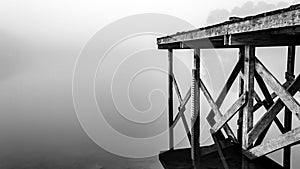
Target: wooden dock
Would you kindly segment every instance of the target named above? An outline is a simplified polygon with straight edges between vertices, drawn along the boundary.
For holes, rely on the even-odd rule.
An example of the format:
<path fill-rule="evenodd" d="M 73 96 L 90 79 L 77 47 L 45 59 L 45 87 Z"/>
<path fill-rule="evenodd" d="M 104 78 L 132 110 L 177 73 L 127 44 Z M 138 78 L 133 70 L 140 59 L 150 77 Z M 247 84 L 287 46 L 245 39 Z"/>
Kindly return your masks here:
<path fill-rule="evenodd" d="M 169 151 L 160 154 L 161 163 L 168 169 L 189 168 L 193 164 L 198 168 L 242 168 L 270 168 L 274 169 L 282 167 L 289 169 L 291 161 L 291 146 L 299 144 L 300 140 L 300 127 L 292 129 L 292 116 L 300 120 L 300 105 L 294 96 L 300 90 L 300 75 L 295 75 L 295 68 L 296 46 L 300 44 L 300 5 L 294 5 L 290 7 L 243 18 L 234 18 L 222 23 L 201 28 L 177 33 L 162 37 L 157 39 L 158 49 L 168 49 L 169 71 L 169 95 L 168 99 L 169 127 Z M 239 58 L 218 97 L 214 100 L 200 77 L 200 57 L 202 49 L 213 49 L 215 48 L 235 48 L 239 50 Z M 256 47 L 287 46 L 287 59 L 285 76 L 286 82 L 281 84 L 256 56 Z M 191 86 L 187 93 L 182 98 L 173 70 L 173 50 L 190 49 L 194 51 L 194 64 L 192 70 L 192 79 Z M 203 154 L 210 147 L 203 147 L 199 144 L 201 111 L 200 98 L 202 93 L 210 106 L 211 110 L 206 118 L 210 125 L 211 135 L 215 143 L 212 147 L 216 148 L 214 152 Z M 174 146 L 174 137 L 173 130 L 179 120 L 183 121 L 187 137 L 192 148 L 176 150 Z M 232 85 L 237 78 L 239 82 L 239 94 L 227 111 L 221 112 L 220 107 Z M 283 166 L 279 165 L 265 156 L 280 149 L 284 149 Z M 262 143 L 273 121 L 281 132 L 276 138 Z M 191 99 L 191 111 L 192 117 L 190 121 L 192 128 L 187 127 L 188 122 L 185 116 L 186 104 Z M 228 123 L 234 115 L 238 116 L 236 136 Z M 254 124 L 253 119 L 254 113 L 261 108 L 265 109 L 264 115 Z M 173 102 L 173 92 L 174 88 L 179 102 L 177 113 L 174 117 Z M 280 121 L 277 116 L 284 108 L 284 120 Z M 229 140 L 234 144 L 229 147 L 223 146 L 224 140 Z M 254 88 L 256 82 L 262 94 L 260 96 Z"/>

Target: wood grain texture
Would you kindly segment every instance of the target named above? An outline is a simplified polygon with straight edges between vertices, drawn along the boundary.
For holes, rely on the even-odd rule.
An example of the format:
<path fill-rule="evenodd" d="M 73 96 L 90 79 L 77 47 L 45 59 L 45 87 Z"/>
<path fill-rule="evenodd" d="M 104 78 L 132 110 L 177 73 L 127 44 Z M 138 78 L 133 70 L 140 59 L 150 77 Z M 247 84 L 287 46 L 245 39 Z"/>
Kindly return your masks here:
<path fill-rule="evenodd" d="M 253 159 L 261 156 L 266 155 L 282 148 L 300 141 L 300 127 L 297 128 L 292 130 L 284 134 L 278 136 L 274 139 L 272 139 L 263 144 L 260 145 L 250 149 L 248 151 L 244 151 L 244 154 L 251 159 Z"/>
<path fill-rule="evenodd" d="M 220 130 L 234 115 L 242 108 L 245 103 L 246 98 L 246 94 L 244 92 L 244 94 L 240 96 L 238 100 L 235 102 L 234 103 L 223 115 L 211 129 L 213 133 L 214 133 Z"/>
<path fill-rule="evenodd" d="M 259 74 L 269 86 L 270 88 L 274 90 L 274 91 L 288 108 L 289 108 L 290 111 L 295 114 L 298 119 L 300 120 L 300 106 L 298 102 L 292 97 L 290 93 L 285 90 L 284 88 L 279 82 L 264 66 L 259 60 L 256 60 L 255 66 L 257 71 Z"/>
<path fill-rule="evenodd" d="M 210 38 L 215 37 L 222 37 L 222 41 L 224 45 L 224 35 L 231 35 L 245 33 L 249 33 L 258 31 L 278 29 L 282 28 L 295 27 L 300 25 L 300 5 L 295 5 L 297 6 L 292 6 L 288 8 L 278 10 L 260 14 L 254 16 L 250 16 L 236 20 L 227 21 L 218 24 L 197 29 L 184 32 L 180 32 L 172 35 L 162 37 L 157 39 L 157 45 L 169 44 L 177 42 L 186 42 L 190 41 Z"/>
<path fill-rule="evenodd" d="M 265 128 L 273 121 L 277 114 L 281 111 L 284 106 L 284 104 L 279 98 L 271 107 L 258 121 L 254 126 L 249 132 L 248 136 L 249 138 L 248 142 L 249 144 L 253 143 Z M 300 86 L 300 75 L 297 76 L 297 77 L 287 89 L 287 90 L 291 95 L 295 95 L 295 93 L 299 90 Z"/>

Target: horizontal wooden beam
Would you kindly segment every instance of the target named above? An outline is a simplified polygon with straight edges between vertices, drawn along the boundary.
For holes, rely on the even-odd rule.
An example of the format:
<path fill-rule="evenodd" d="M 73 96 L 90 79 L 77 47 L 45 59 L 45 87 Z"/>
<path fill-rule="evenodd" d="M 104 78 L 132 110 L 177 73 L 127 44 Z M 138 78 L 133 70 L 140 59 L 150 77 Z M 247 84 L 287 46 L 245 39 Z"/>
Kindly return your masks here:
<path fill-rule="evenodd" d="M 284 134 L 278 136 L 274 139 L 272 139 L 265 143 L 250 149 L 243 152 L 248 158 L 253 159 L 254 159 L 261 156 L 266 155 L 280 149 L 285 147 L 296 143 L 300 141 L 300 127 L 297 128 L 292 130 Z"/>
<path fill-rule="evenodd" d="M 217 122 L 211 129 L 212 132 L 214 133 L 220 130 L 234 115 L 242 108 L 245 103 L 246 99 L 246 95 L 244 92 L 244 94 L 240 96 L 238 100 L 229 108 L 226 112 Z"/>
<path fill-rule="evenodd" d="M 271 107 L 259 120 L 249 132 L 248 137 L 249 138 L 248 143 L 251 144 L 252 144 L 266 127 L 273 121 L 276 116 L 281 110 L 285 105 L 284 104 L 279 98 Z M 297 76 L 297 77 L 287 89 L 287 90 L 291 95 L 295 95 L 295 93 L 299 90 L 300 86 L 300 75 Z"/>
<path fill-rule="evenodd" d="M 242 18 L 238 20 L 225 21 L 225 22 L 197 29 L 178 33 L 171 35 L 162 37 L 157 39 L 158 46 L 166 44 L 171 44 L 179 42 L 184 42 L 209 38 L 220 37 L 224 36 L 240 34 L 240 35 L 255 32 L 267 30 L 271 31 L 283 28 L 296 27 L 300 25 L 300 5 L 292 6 L 288 8 L 273 11 L 264 13 L 258 15 Z M 227 43 L 224 44 L 224 39 L 222 42 L 225 47 Z M 230 40 L 227 42 L 230 43 Z"/>

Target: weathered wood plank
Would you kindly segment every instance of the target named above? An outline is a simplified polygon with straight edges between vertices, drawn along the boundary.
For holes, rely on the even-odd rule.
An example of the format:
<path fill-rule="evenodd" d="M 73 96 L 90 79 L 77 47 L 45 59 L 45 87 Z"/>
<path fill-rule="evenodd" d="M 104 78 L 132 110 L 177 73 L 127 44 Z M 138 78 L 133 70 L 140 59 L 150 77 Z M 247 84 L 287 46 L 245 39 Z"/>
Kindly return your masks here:
<path fill-rule="evenodd" d="M 240 110 L 245 103 L 246 98 L 246 94 L 244 92 L 244 94 L 240 96 L 238 100 L 233 104 L 219 120 L 211 129 L 211 131 L 215 133 L 216 132 L 221 129 L 224 125 L 225 124 Z"/>
<path fill-rule="evenodd" d="M 180 104 L 179 109 L 179 111 L 176 116 L 171 127 L 172 128 L 174 128 L 181 117 L 183 116 L 184 112 L 186 109 L 185 107 L 187 103 L 191 96 L 191 89 L 190 87 L 184 98 L 182 104 Z"/>
<path fill-rule="evenodd" d="M 241 109 L 240 111 L 239 109 L 239 113 L 237 123 L 238 127 L 237 132 L 237 138 L 239 143 L 243 142 L 242 141 L 242 125 L 243 121 L 242 123 L 243 117 L 242 118 L 243 114 L 243 109 Z M 244 76 L 243 72 L 244 72 L 242 67 L 239 75 L 239 90 L 238 88 L 239 92 L 239 98 L 244 92 L 244 83 L 243 76 Z M 244 61 L 244 54 L 245 52 L 243 47 L 240 47 L 239 50 L 239 60 Z"/>
<path fill-rule="evenodd" d="M 216 116 L 218 122 L 220 120 L 222 116 L 223 116 L 215 102 L 213 100 L 211 96 L 201 79 L 199 81 L 199 85 L 211 108 L 214 112 Z M 228 125 L 225 127 L 224 125 L 224 129 L 227 135 L 233 139 L 235 142 L 236 140 L 235 136 L 234 134 Z"/>
<path fill-rule="evenodd" d="M 251 159 L 253 159 L 261 156 L 266 155 L 282 148 L 300 141 L 300 127 L 297 128 L 292 130 L 284 134 L 278 136 L 274 139 L 272 139 L 267 142 L 256 147 L 250 149 L 246 151 L 244 151 L 244 154 Z"/>
<path fill-rule="evenodd" d="M 222 90 L 219 95 L 215 102 L 216 106 L 219 107 L 221 106 L 224 100 L 232 85 L 239 73 L 242 68 L 243 64 L 243 59 L 239 59 L 234 68 L 228 79 L 227 79 L 226 83 L 222 89 Z M 207 117 L 206 118 L 208 122 L 211 127 L 216 123 L 215 114 L 213 110 L 210 110 Z M 230 132 L 230 129 L 228 125 L 226 123 L 224 129 L 226 129 L 228 133 L 233 133 L 232 131 Z"/>
<path fill-rule="evenodd" d="M 174 85 L 177 96 L 180 103 L 181 104 L 182 104 L 182 100 L 183 102 L 182 98 L 179 88 L 179 87 L 174 74 L 172 74 Z"/>
<path fill-rule="evenodd" d="M 248 143 L 251 144 L 252 144 L 266 127 L 273 121 L 276 116 L 281 110 L 284 106 L 284 104 L 279 98 L 271 107 L 258 121 L 252 129 L 250 130 L 248 135 L 249 139 Z M 293 96 L 299 90 L 300 86 L 300 75 L 297 76 L 297 77 L 287 89 L 288 92 Z"/>
<path fill-rule="evenodd" d="M 214 102 L 212 97 L 211 96 L 209 92 L 204 84 L 200 78 L 199 83 L 200 89 L 201 89 L 206 99 L 214 113 L 216 116 L 218 122 L 222 116 L 223 116 L 215 102 Z"/>
<path fill-rule="evenodd" d="M 274 91 L 280 98 L 289 109 L 290 111 L 294 113 L 299 120 L 300 120 L 300 106 L 298 102 L 292 97 L 290 93 L 289 93 L 282 87 L 278 81 L 263 65 L 257 58 L 255 66 L 258 73 L 264 80 Z"/>
<path fill-rule="evenodd" d="M 158 45 L 163 44 L 188 41 L 203 39 L 212 37 L 228 35 L 229 34 L 234 34 L 264 30 L 274 29 L 277 28 L 281 28 L 300 25 L 300 8 L 298 4 L 297 6 L 293 6 L 289 8 L 278 10 L 260 14 L 255 16 L 251 16 L 235 21 L 226 21 L 222 23 L 206 27 L 185 32 L 181 32 L 171 35 L 159 38 L 157 40 Z"/>
<path fill-rule="evenodd" d="M 191 146 L 191 136 L 188 124 L 184 114 L 183 113 L 181 117 L 184 127 L 184 128 L 186 132 L 186 134 L 190 144 Z"/>
<path fill-rule="evenodd" d="M 243 109 L 243 113 L 242 138 L 242 143 L 241 143 L 243 148 L 246 149 L 251 144 L 248 144 L 248 132 L 253 126 L 253 102 L 254 84 L 254 80 L 255 60 L 255 47 L 253 46 L 245 46 L 244 48 L 245 52 L 244 61 L 244 93 L 246 92 L 248 93 L 247 98 L 247 102 Z"/>
<path fill-rule="evenodd" d="M 261 77 L 257 72 L 256 70 L 255 72 L 255 78 L 266 100 L 263 104 L 266 110 L 268 110 L 274 103 L 273 99 L 266 85 Z M 271 125 L 271 123 L 270 123 L 259 136 L 256 141 L 255 144 L 255 146 L 259 145 L 262 142 L 266 135 Z M 284 129 L 282 125 L 277 117 L 276 116 L 274 120 L 276 124 L 283 134 L 284 130 Z"/>
<path fill-rule="evenodd" d="M 286 80 L 286 81 L 290 81 L 294 79 L 295 63 L 296 48 L 293 44 L 293 46 L 288 46 L 287 63 Z M 291 160 L 291 148 L 292 147 L 288 146 L 284 148 L 283 159 L 283 166 L 286 168 L 291 168 L 291 164 L 290 166 Z M 289 109 L 285 108 L 284 124 L 287 131 L 291 130 L 292 126 L 292 114 Z"/>
<path fill-rule="evenodd" d="M 257 111 L 257 110 L 263 106 L 265 104 L 267 104 L 267 100 L 265 99 L 260 102 L 262 103 L 257 103 L 254 105 L 253 112 Z M 288 81 L 283 84 L 282 85 L 285 89 L 291 85 L 292 81 Z M 277 96 L 278 95 L 274 92 L 272 92 L 271 95 L 272 99 L 274 100 Z"/>

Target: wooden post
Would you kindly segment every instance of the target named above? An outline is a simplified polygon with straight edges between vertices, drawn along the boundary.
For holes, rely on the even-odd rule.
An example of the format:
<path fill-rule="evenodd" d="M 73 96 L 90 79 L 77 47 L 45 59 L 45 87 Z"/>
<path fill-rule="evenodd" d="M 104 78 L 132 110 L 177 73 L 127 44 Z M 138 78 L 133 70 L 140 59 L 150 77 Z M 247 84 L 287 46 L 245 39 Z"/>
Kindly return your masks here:
<path fill-rule="evenodd" d="M 248 132 L 253 126 L 253 101 L 254 85 L 254 81 L 255 61 L 255 47 L 253 46 L 246 45 L 244 48 L 244 85 L 243 90 L 244 88 L 244 93 L 247 92 L 248 94 L 247 102 L 243 110 L 242 129 L 242 146 L 245 150 L 249 147 L 248 142 Z"/>
<path fill-rule="evenodd" d="M 239 112 L 237 124 L 238 124 L 237 137 L 239 143 L 242 143 L 242 130 L 243 114 L 243 110 L 242 108 Z M 239 76 L 239 98 L 244 92 L 244 87 L 243 72 L 244 72 L 242 67 L 241 72 Z M 242 59 L 244 62 L 244 52 L 245 54 L 244 48 L 239 48 L 239 59 Z"/>
<path fill-rule="evenodd" d="M 192 71 L 192 79 L 191 98 L 191 108 L 192 112 L 191 123 L 192 128 L 191 131 L 191 157 L 193 161 L 197 163 L 199 161 L 200 153 L 200 144 L 199 140 L 200 134 L 200 119 L 199 115 L 200 113 L 200 91 L 199 87 L 200 73 L 200 49 L 196 48 L 198 49 L 194 49 L 194 68 Z"/>
<path fill-rule="evenodd" d="M 168 96 L 168 105 L 169 123 L 169 149 L 172 150 L 174 149 L 174 129 L 171 127 L 173 123 L 173 51 L 174 50 L 170 49 L 168 51 L 168 61 L 169 67 L 168 74 L 169 72 L 168 81 L 168 91 L 169 89 Z"/>
<path fill-rule="evenodd" d="M 289 81 L 294 79 L 294 74 L 295 56 L 295 46 L 288 46 L 287 64 L 286 81 Z M 291 146 L 288 146 L 284 148 L 283 163 L 284 168 L 286 169 L 290 169 L 291 157 Z M 290 131 L 292 127 L 292 114 L 288 108 L 285 108 L 284 124 L 285 130 L 286 131 Z"/>

